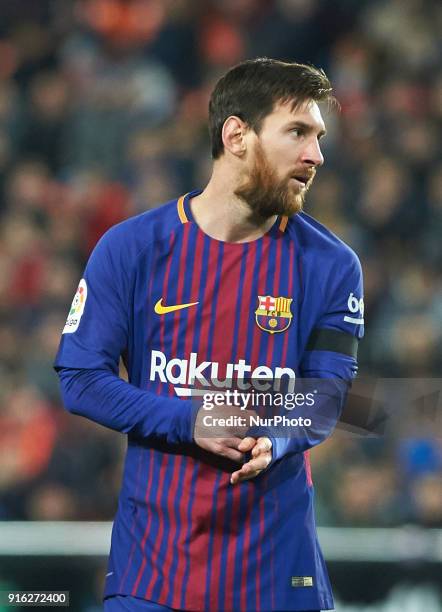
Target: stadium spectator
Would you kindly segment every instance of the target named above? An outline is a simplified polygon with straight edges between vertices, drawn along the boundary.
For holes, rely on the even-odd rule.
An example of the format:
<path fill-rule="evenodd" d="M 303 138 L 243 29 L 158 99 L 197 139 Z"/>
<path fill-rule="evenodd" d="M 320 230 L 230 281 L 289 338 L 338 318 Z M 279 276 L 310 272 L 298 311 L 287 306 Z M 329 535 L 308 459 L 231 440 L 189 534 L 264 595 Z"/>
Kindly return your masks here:
<path fill-rule="evenodd" d="M 112 224 L 207 180 L 208 141 L 204 120 L 208 92 L 225 67 L 248 56 L 265 55 L 324 65 L 334 82 L 343 111 L 327 119 L 326 165 L 309 196 L 308 210 L 358 251 L 364 267 L 367 334 L 360 351 L 360 374 L 377 377 L 440 376 L 442 361 L 442 179 L 440 127 L 442 116 L 442 77 L 438 39 L 441 6 L 435 0 L 337 0 L 332 7 L 325 0 L 233 0 L 138 2 L 79 0 L 64 2 L 20 0 L 2 4 L 0 11 L 0 443 L 2 470 L 0 477 L 0 518 L 112 518 L 115 500 L 100 499 L 101 488 L 87 506 L 71 464 L 84 438 L 84 462 L 77 466 L 85 484 L 117 480 L 119 450 L 117 440 L 93 427 L 80 431 L 77 419 L 62 420 L 55 377 L 48 367 L 81 270 L 98 237 Z M 392 525 L 405 521 L 440 527 L 441 466 L 425 455 L 432 469 L 416 469 L 402 440 L 414 440 L 415 422 L 406 435 L 386 439 L 377 457 L 379 474 L 367 474 L 367 451 L 360 440 L 330 441 L 312 454 L 314 479 L 318 480 L 319 521 L 328 524 Z M 423 438 L 441 456 L 440 435 L 436 419 Z M 103 445 L 92 470 L 85 469 L 95 447 Z M 388 500 L 380 507 L 375 496 L 390 486 Z M 37 449 L 30 434 L 37 427 L 43 442 Z M 341 494 L 326 485 L 336 479 L 343 484 Z M 411 469 L 410 488 L 405 487 Z"/>

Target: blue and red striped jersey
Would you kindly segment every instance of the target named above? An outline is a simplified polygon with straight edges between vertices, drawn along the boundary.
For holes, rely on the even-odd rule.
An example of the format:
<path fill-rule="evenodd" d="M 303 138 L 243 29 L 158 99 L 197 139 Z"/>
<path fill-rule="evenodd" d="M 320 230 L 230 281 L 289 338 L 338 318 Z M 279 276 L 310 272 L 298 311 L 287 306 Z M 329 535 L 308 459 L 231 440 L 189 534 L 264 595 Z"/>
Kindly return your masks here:
<path fill-rule="evenodd" d="M 193 441 L 194 406 L 188 395 L 194 379 L 200 377 L 224 389 L 241 372 L 250 376 L 331 378 L 350 381 L 358 370 L 354 353 L 314 340 L 323 329 L 356 340 L 363 335 L 362 269 L 354 252 L 324 227 L 304 213 L 277 220 L 267 235 L 248 243 L 227 243 L 207 237 L 193 220 L 190 204 L 194 192 L 119 224 L 105 234 L 93 252 L 69 312 L 55 364 L 61 378 L 64 401 L 69 410 L 127 434 L 128 445 L 121 493 L 114 524 L 105 595 L 133 595 L 181 610 L 242 611 L 333 609 L 333 597 L 316 533 L 308 449 L 331 432 L 305 441 L 274 438 L 272 464 L 257 477 L 232 487 L 229 476 L 238 466 L 200 449 Z M 129 383 L 117 378 L 120 356 L 128 367 Z"/>

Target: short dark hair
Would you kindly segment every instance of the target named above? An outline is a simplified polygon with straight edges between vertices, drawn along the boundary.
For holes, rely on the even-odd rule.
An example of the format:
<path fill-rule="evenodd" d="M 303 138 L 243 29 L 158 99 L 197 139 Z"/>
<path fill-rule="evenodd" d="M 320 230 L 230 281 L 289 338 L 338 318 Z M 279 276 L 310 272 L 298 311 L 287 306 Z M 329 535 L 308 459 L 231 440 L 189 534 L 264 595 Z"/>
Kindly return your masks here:
<path fill-rule="evenodd" d="M 237 116 L 245 122 L 258 134 L 263 120 L 271 112 L 277 102 L 283 103 L 293 101 L 293 109 L 309 99 L 317 102 L 329 100 L 333 100 L 331 84 L 323 70 L 310 65 L 295 63 L 290 63 L 268 58 L 258 58 L 251 60 L 247 60 L 231 68 L 217 83 L 212 93 L 209 104 L 209 128 L 213 160 L 218 158 L 223 153 L 222 130 L 225 120 L 231 115 Z"/>

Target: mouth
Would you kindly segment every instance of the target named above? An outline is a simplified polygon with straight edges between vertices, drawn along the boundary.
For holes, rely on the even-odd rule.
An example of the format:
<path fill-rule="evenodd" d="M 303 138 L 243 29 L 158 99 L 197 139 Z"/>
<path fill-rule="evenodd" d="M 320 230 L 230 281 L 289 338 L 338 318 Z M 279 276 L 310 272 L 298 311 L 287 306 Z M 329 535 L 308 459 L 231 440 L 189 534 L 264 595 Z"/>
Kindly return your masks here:
<path fill-rule="evenodd" d="M 297 175 L 295 176 L 291 176 L 291 180 L 292 178 L 301 188 L 305 188 L 309 180 L 309 177 L 301 175 Z"/>

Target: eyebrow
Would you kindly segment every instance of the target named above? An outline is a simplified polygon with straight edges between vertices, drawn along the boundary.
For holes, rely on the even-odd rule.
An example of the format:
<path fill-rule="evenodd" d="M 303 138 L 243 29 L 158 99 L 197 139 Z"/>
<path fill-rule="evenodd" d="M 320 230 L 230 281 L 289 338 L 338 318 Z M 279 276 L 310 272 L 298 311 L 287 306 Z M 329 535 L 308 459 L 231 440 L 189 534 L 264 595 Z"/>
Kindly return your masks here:
<path fill-rule="evenodd" d="M 314 127 L 310 124 L 300 121 L 291 121 L 287 126 L 288 129 L 294 128 L 296 127 L 301 128 L 308 132 L 310 132 L 315 131 Z M 326 135 L 327 131 L 323 129 L 318 132 L 318 138 L 320 138 Z"/>

